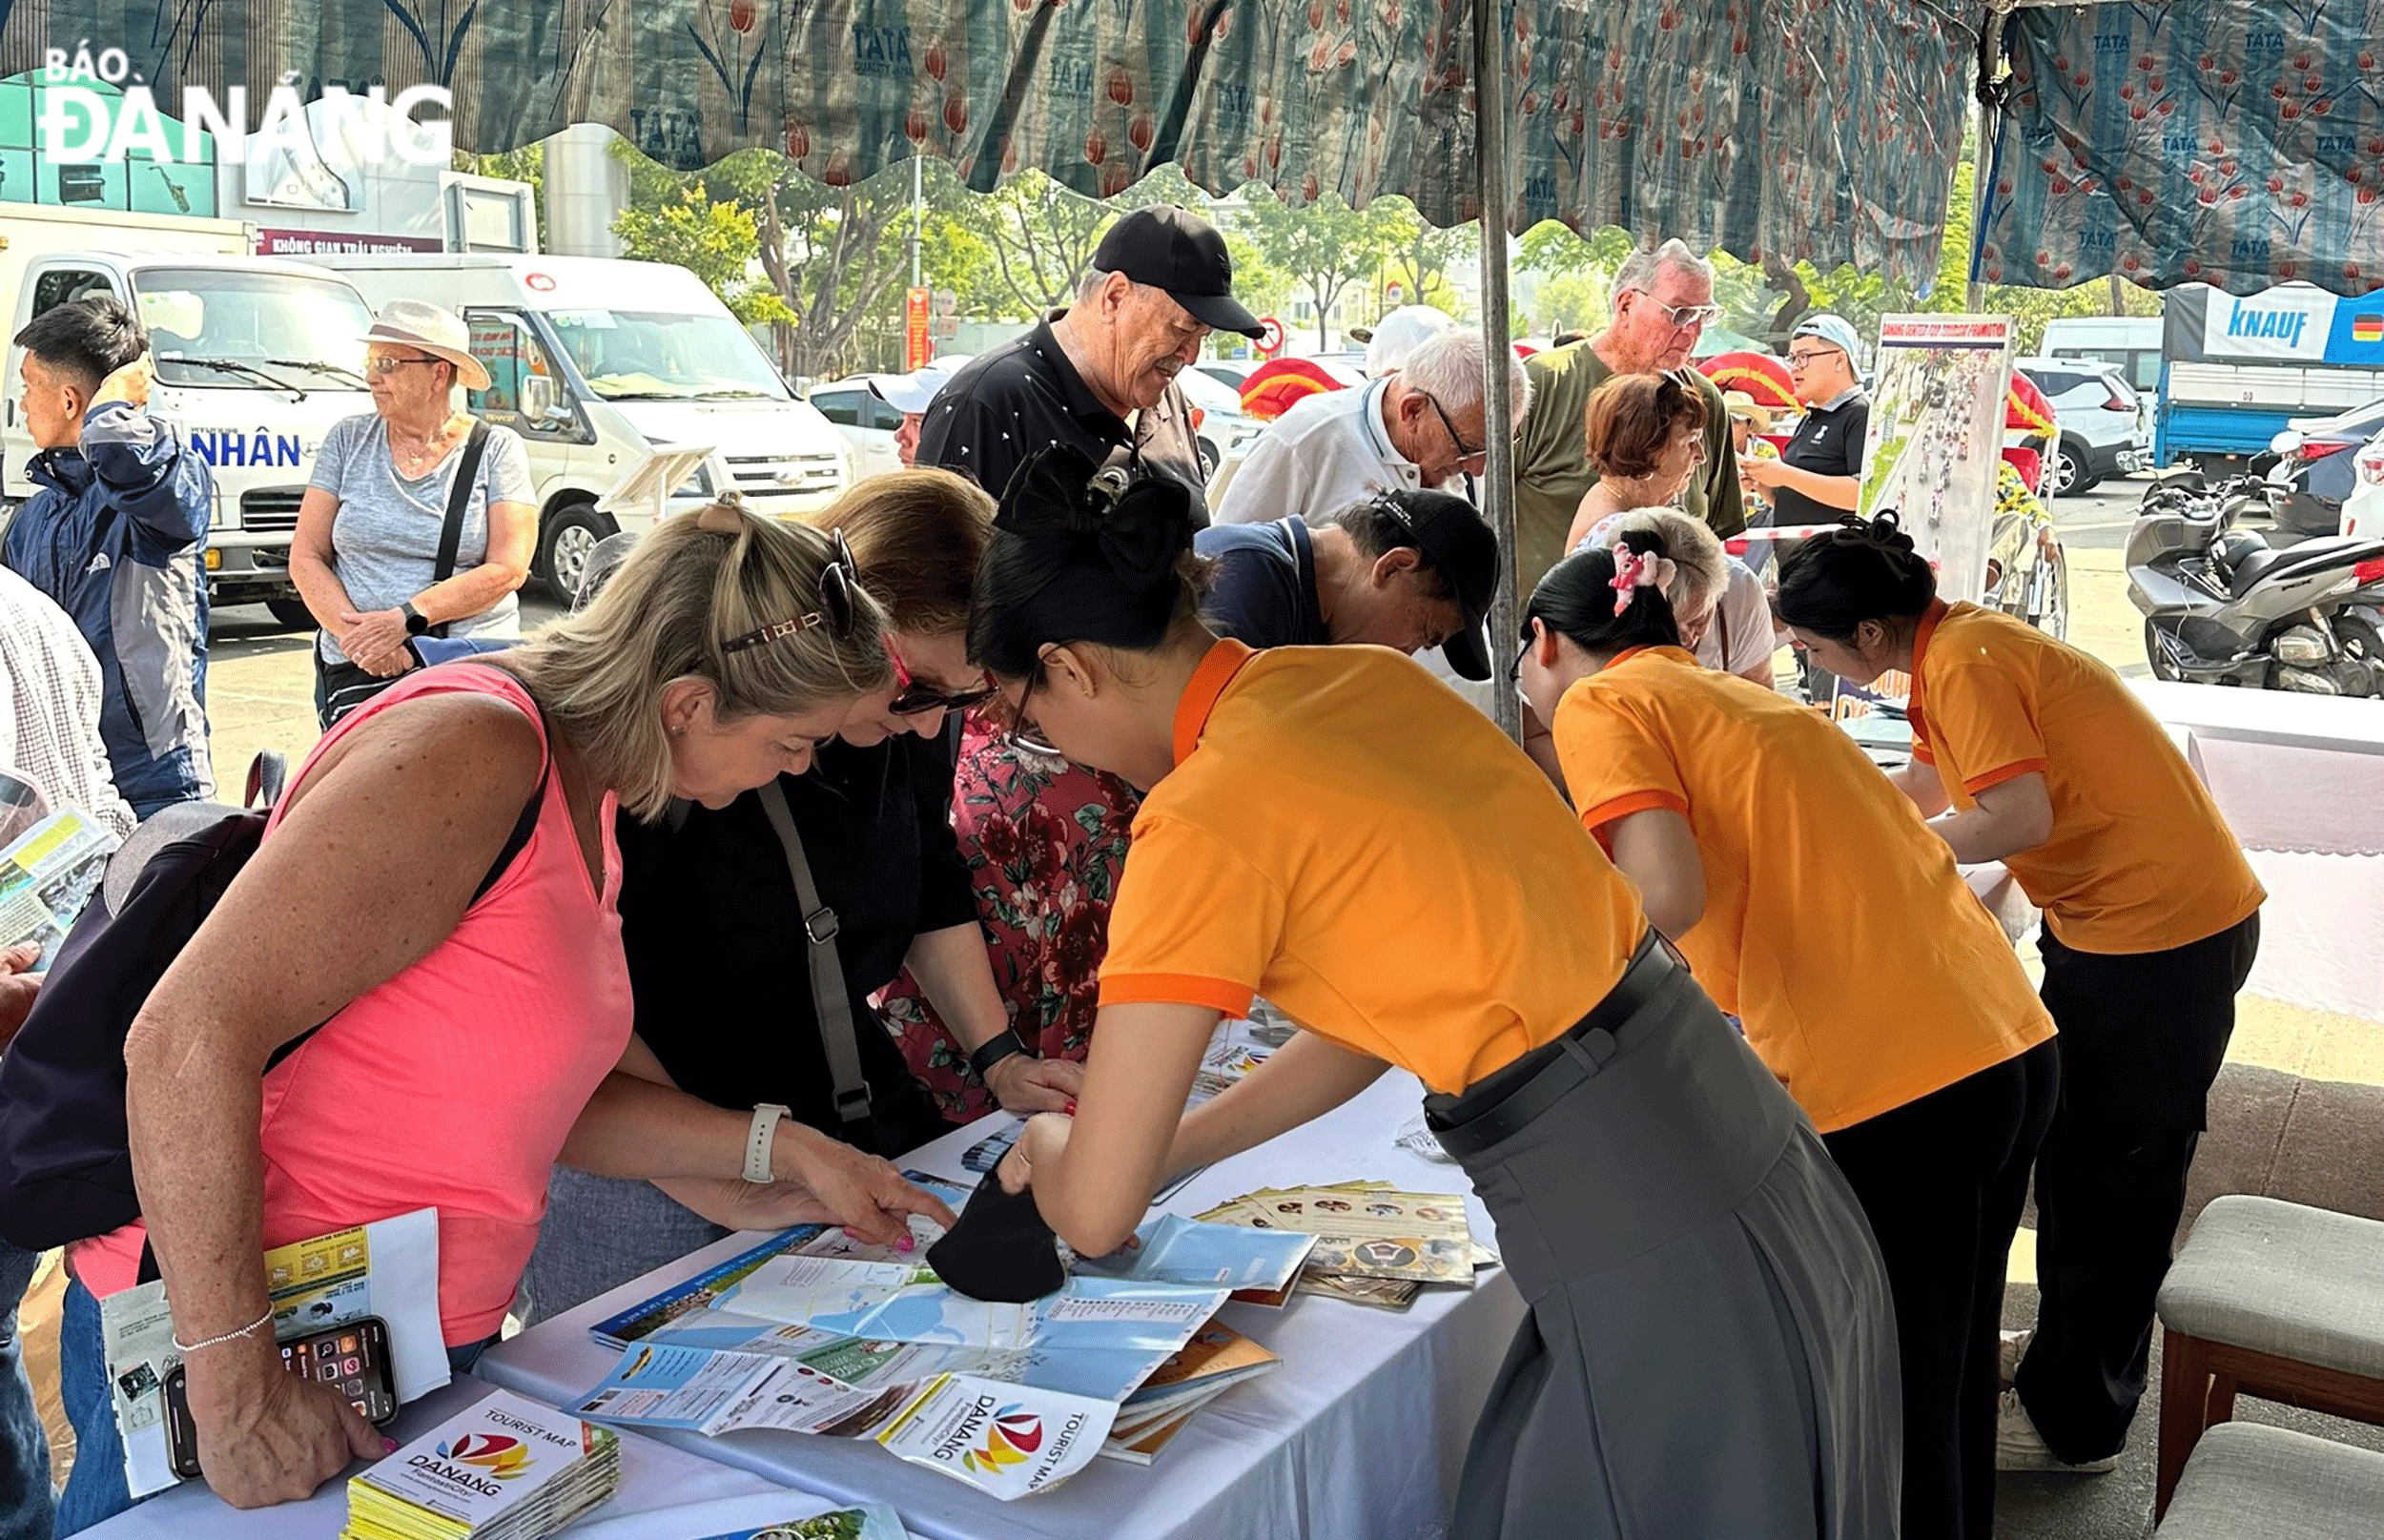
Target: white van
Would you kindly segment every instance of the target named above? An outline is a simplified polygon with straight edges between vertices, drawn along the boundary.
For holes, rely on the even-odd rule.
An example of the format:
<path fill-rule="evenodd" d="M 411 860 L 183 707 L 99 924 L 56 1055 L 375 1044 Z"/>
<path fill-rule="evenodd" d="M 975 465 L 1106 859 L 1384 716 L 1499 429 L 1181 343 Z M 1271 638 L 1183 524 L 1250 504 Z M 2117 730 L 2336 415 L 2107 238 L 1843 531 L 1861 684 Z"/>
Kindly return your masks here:
<path fill-rule="evenodd" d="M 823 509 L 857 479 L 853 454 L 824 417 L 793 394 L 740 323 L 699 278 L 677 265 L 602 258 L 474 254 L 308 257 L 353 279 L 376 306 L 397 298 L 429 301 L 462 314 L 471 328 L 473 350 L 493 376 L 488 391 L 468 393 L 471 412 L 523 435 L 542 514 L 535 572 L 561 595 L 575 592 L 589 549 L 611 533 L 650 524 L 652 511 L 603 511 L 596 503 L 659 449 L 672 445 L 711 450 L 696 476 L 668 500 L 668 512 L 686 511 L 731 489 L 754 511 L 787 517 Z"/>
<path fill-rule="evenodd" d="M 216 497 L 204 561 L 215 606 L 265 602 L 288 626 L 314 625 L 287 574 L 288 553 L 300 500 L 325 432 L 334 421 L 372 408 L 361 367 L 369 311 L 354 284 L 311 265 L 203 249 L 183 252 L 60 248 L 39 251 L 0 271 L 0 295 L 14 294 L 10 339 L 37 315 L 73 299 L 105 293 L 132 304 L 149 330 L 156 378 L 151 408 L 180 422 L 194 450 L 213 466 Z M 23 501 L 35 489 L 26 468 L 35 450 L 24 421 L 19 348 L 0 346 L 0 505 Z"/>

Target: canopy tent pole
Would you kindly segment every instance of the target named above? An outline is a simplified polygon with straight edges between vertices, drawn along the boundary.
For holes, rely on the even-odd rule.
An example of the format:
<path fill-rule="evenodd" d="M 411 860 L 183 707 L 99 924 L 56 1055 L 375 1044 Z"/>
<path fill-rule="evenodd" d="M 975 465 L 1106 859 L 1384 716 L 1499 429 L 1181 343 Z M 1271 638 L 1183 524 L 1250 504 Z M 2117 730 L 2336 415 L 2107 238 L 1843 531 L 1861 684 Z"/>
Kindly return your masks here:
<path fill-rule="evenodd" d="M 1972 234 L 1968 261 L 1969 280 L 1966 287 L 1965 309 L 1974 315 L 1983 311 L 1985 286 L 1980 278 L 1980 254 L 1994 171 L 1994 143 L 2000 117 L 1995 78 L 2001 53 L 2006 15 L 2014 0 L 1991 0 L 1984 23 L 1975 92 L 1977 141 L 1973 158 Z"/>
<path fill-rule="evenodd" d="M 1490 652 L 1495 668 L 1520 636 L 1514 473 L 1514 416 L 1507 386 L 1513 357 L 1510 328 L 1508 232 L 1509 186 L 1506 147 L 1508 104 L 1506 49 L 1509 0 L 1474 0 L 1475 126 L 1482 258 L 1481 280 L 1482 330 L 1485 341 L 1485 432 L 1487 462 L 1482 482 L 1484 511 L 1498 546 L 1498 578 L 1490 613 Z M 1511 739 L 1522 742 L 1522 704 L 1516 692 L 1501 673 L 1492 679 L 1496 721 Z"/>

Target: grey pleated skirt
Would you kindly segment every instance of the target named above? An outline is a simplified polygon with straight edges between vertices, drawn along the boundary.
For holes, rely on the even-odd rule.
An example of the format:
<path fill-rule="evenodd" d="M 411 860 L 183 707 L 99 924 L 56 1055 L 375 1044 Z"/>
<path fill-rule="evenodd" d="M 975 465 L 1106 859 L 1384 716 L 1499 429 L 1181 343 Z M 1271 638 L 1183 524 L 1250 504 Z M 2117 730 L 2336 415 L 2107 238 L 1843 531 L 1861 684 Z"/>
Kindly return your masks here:
<path fill-rule="evenodd" d="M 1491 1213 L 1505 1263 L 1529 1305 L 1474 1433 L 1460 1487 L 1451 1540 L 1867 1540 L 1897 1535 L 1901 1458 L 1899 1365 L 1890 1297 L 1878 1251 L 1859 1204 L 1798 1107 L 1681 968 L 1622 1026 L 1554 1046 L 1461 1098 L 1429 1097 L 1426 1106 Z M 1485 1093 L 1550 1076 L 1578 1082 L 1517 1127 L 1511 1113 L 1492 1122 Z"/>

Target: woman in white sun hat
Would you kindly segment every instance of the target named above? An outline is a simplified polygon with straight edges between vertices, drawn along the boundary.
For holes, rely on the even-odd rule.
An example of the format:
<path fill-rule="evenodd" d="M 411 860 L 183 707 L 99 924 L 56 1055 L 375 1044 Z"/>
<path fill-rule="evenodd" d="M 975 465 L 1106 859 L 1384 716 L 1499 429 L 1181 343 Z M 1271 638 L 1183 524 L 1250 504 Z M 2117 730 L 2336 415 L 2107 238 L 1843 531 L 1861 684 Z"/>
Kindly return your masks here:
<path fill-rule="evenodd" d="M 381 308 L 364 340 L 374 411 L 336 422 L 326 436 L 302 502 L 289 564 L 293 580 L 320 628 L 316 647 L 317 706 L 324 728 L 417 665 L 406 643 L 421 635 L 509 637 L 520 634 L 516 591 L 526 578 L 537 536 L 537 511 L 524 445 L 512 430 L 481 422 L 460 407 L 457 390 L 486 390 L 491 376 L 470 351 L 467 325 L 452 312 L 420 300 L 394 300 Z"/>

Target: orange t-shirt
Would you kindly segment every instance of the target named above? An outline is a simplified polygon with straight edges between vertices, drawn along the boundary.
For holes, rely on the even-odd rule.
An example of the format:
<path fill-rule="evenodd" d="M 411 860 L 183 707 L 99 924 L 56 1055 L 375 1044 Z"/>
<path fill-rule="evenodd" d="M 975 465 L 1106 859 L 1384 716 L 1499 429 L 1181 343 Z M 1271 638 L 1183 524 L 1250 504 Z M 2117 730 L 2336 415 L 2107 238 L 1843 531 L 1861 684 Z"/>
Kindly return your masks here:
<path fill-rule="evenodd" d="M 2210 936 L 2250 915 L 2267 896 L 2206 789 L 2157 720 L 2107 665 L 2012 617 L 1970 605 L 1939 603 L 1922 617 L 1909 710 L 1916 758 L 1935 766 L 1956 809 L 1973 808 L 1977 793 L 2029 771 L 2044 773 L 2053 812 L 2053 833 L 2043 845 L 2004 858 L 2060 942 L 2078 951 L 2137 955 L 2175 948 Z"/>
<path fill-rule="evenodd" d="M 1110 919 L 1100 1003 L 1188 1003 L 1242 1015 L 1258 994 L 1322 1037 L 1410 1070 L 1434 1091 L 1455 1093 L 1567 1031 L 1612 990 L 1647 928 L 1634 893 L 1575 823 L 1543 773 L 1476 708 L 1397 652 L 1367 647 L 1250 648 L 1223 640 L 1207 654 L 1183 695 L 1176 720 L 1176 766 L 1142 802 Z"/>
<path fill-rule="evenodd" d="M 1902 1106 L 2046 1040 L 2055 1030 L 2000 927 L 1963 883 L 1949 850 L 1843 731 L 1817 713 L 1756 684 L 1702 668 L 1685 649 L 1635 648 L 1565 692 L 1552 730 L 1569 788 L 1584 823 L 1593 831 L 1636 811 L 1666 808 L 1687 818 L 1703 864 L 1707 897 L 1701 920 L 1676 942 L 1715 1001 L 1742 1018 L 1748 1040 L 1824 1134 Z"/>

